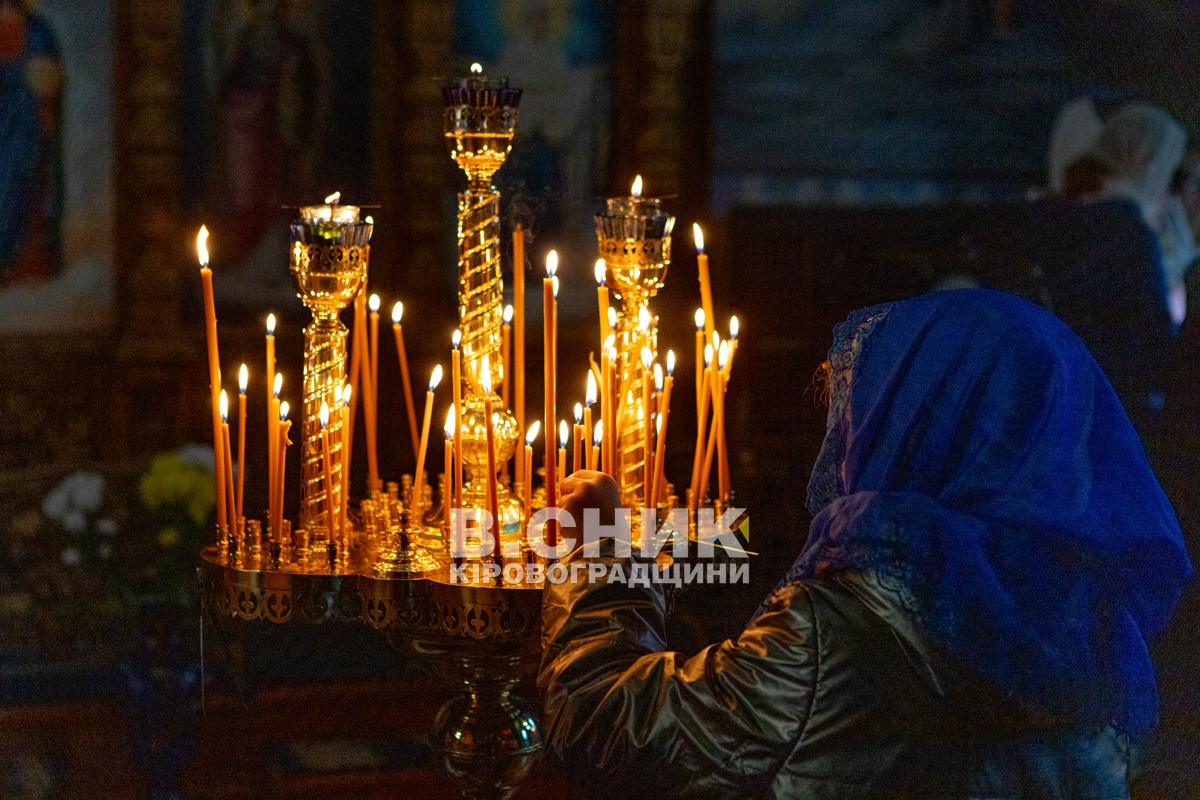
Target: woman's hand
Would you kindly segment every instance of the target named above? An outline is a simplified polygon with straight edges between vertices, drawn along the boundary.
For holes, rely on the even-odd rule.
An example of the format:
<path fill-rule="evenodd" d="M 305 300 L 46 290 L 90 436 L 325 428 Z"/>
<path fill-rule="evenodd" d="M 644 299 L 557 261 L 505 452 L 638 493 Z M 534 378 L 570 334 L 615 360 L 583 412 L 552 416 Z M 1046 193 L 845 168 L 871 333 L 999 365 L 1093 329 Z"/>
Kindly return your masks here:
<path fill-rule="evenodd" d="M 563 529 L 566 535 L 577 535 L 582 529 L 585 509 L 592 508 L 599 510 L 599 522 L 603 525 L 613 525 L 616 510 L 621 504 L 619 491 L 615 480 L 606 473 L 588 470 L 578 470 L 562 481 L 559 502 L 561 508 L 571 514 L 576 524 L 576 530 Z"/>

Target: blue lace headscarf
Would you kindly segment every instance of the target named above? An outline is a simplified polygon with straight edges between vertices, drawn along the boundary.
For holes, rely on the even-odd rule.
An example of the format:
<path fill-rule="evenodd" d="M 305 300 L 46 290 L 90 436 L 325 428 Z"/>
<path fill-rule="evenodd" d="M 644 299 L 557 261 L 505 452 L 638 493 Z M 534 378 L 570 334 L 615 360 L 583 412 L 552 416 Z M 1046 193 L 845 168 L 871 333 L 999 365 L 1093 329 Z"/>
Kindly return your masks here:
<path fill-rule="evenodd" d="M 1001 687 L 1035 708 L 1070 716 L 1082 724 L 1111 724 L 1138 738 L 1150 729 L 1157 718 L 1157 693 L 1146 641 L 1165 626 L 1191 571 L 1176 518 L 1149 467 L 1139 440 L 1097 363 L 1070 330 L 1047 311 L 1014 296 L 986 290 L 960 290 L 862 310 L 837 327 L 830 357 L 833 386 L 828 432 L 809 487 L 809 507 L 815 515 L 808 540 L 787 581 L 870 568 L 919 617 L 926 631 Z"/>

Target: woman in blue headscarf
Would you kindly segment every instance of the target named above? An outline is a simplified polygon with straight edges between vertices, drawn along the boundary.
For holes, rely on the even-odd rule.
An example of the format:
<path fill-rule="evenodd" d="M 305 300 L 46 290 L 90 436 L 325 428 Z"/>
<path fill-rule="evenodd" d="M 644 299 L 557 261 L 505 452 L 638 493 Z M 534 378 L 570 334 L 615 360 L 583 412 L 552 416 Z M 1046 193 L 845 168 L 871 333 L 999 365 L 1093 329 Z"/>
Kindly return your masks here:
<path fill-rule="evenodd" d="M 972 798 L 1126 798 L 1132 749 L 1156 721 L 1157 694 L 1146 642 L 1163 628 L 1191 572 L 1177 523 L 1115 394 L 1085 346 L 1053 315 L 1015 296 L 981 289 L 939 293 L 857 312 L 837 328 L 830 356 L 832 393 L 827 435 L 808 490 L 813 526 L 797 562 L 742 634 L 687 659 L 663 647 L 664 601 L 658 589 L 587 580 L 547 587 L 544 605 L 544 658 L 540 676 L 549 748 L 572 776 L 610 796 L 632 790 L 663 797 Z M 616 504 L 610 478 L 579 472 L 564 482 L 564 507 L 571 512 Z"/>

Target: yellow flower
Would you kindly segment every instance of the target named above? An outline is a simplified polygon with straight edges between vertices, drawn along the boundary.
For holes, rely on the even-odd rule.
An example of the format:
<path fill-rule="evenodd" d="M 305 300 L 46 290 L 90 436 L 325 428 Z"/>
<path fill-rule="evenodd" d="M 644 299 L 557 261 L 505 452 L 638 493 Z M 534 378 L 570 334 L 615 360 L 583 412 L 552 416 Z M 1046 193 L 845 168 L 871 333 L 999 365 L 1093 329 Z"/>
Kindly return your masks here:
<path fill-rule="evenodd" d="M 168 548 L 174 546 L 180 541 L 180 533 L 173 527 L 167 527 L 160 531 L 157 539 L 161 547 Z"/>

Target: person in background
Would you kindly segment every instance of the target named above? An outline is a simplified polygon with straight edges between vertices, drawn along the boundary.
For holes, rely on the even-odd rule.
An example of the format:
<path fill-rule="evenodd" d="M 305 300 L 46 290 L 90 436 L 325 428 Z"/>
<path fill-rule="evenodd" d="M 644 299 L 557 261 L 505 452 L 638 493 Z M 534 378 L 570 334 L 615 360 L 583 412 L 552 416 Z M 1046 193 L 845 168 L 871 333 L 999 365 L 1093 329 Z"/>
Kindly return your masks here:
<path fill-rule="evenodd" d="M 546 587 L 543 604 L 543 658 L 540 674 L 547 748 L 567 776 L 601 796 L 796 798 L 1124 798 L 1136 744 L 1154 726 L 1159 706 L 1146 642 L 1164 627 L 1191 572 L 1179 527 L 1112 388 L 1079 338 L 1047 311 L 1008 293 L 971 289 L 940 292 L 856 312 L 836 328 L 829 358 L 831 397 L 826 436 L 807 491 L 813 521 L 799 558 L 742 633 L 688 658 L 665 649 L 662 588 L 586 578 Z M 610 516 L 620 499 L 611 477 L 584 471 L 564 480 L 562 506 L 579 520 L 590 507 Z M 587 558 L 578 549 L 563 560 L 567 568 Z M 619 562 L 609 546 L 601 561 Z"/>

